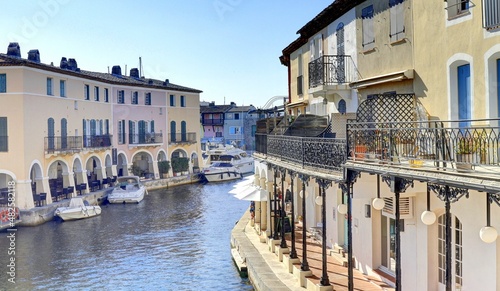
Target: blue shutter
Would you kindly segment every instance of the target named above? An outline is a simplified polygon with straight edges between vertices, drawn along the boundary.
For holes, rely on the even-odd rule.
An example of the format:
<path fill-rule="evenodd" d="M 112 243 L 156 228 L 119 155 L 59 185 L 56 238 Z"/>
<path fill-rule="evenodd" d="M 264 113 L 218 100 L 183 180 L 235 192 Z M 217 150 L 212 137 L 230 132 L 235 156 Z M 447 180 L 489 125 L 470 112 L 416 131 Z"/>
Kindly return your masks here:
<path fill-rule="evenodd" d="M 175 142 L 176 140 L 176 123 L 175 121 L 171 121 L 170 125 L 171 135 L 171 142 Z"/>
<path fill-rule="evenodd" d="M 66 149 L 67 147 L 67 120 L 64 118 L 62 118 L 61 121 L 61 147 L 62 149 Z"/>
<path fill-rule="evenodd" d="M 470 72 L 470 65 L 468 64 L 466 65 L 460 66 L 457 68 L 458 82 L 458 106 L 459 116 L 458 116 L 460 120 L 467 119 L 471 119 L 471 95 Z M 467 127 L 471 124 L 466 121 L 467 122 L 460 122 L 460 128 Z"/>
<path fill-rule="evenodd" d="M 6 91 L 6 74 L 0 74 L 0 93 L 5 93 Z"/>
<path fill-rule="evenodd" d="M 154 120 L 151 120 L 150 123 L 150 132 L 153 133 L 155 132 L 154 127 Z"/>
<path fill-rule="evenodd" d="M 183 141 L 187 141 L 186 123 L 185 121 L 184 121 L 182 121 L 181 124 L 181 140 Z"/>
<path fill-rule="evenodd" d="M 53 150 L 54 148 L 54 120 L 53 118 L 49 118 L 48 121 L 48 149 Z"/>
<path fill-rule="evenodd" d="M 7 152 L 8 150 L 8 134 L 7 121 L 7 117 L 0 117 L 0 152 Z"/>
<path fill-rule="evenodd" d="M 129 120 L 129 144 L 133 144 L 134 143 L 133 140 L 134 125 L 133 121 Z"/>

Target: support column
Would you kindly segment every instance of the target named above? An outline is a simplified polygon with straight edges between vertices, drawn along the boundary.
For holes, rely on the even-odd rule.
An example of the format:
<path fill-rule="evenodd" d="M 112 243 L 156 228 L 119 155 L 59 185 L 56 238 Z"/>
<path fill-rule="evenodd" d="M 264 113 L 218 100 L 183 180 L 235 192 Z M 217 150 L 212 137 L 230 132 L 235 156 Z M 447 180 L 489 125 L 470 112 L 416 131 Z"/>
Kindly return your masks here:
<path fill-rule="evenodd" d="M 106 169 L 99 166 L 94 168 L 94 171 L 96 175 L 96 179 L 100 181 L 102 181 L 105 176 L 105 172 L 103 171 Z"/>
<path fill-rule="evenodd" d="M 428 183 L 428 188 L 434 191 L 438 198 L 445 203 L 445 263 L 446 267 L 445 274 L 445 281 L 446 291 L 451 291 L 453 283 L 452 280 L 452 263 L 453 257 L 452 246 L 452 234 L 451 203 L 456 202 L 464 196 L 468 198 L 469 194 L 467 189 L 452 187 L 445 185 L 441 185 Z"/>
<path fill-rule="evenodd" d="M 322 276 L 320 280 L 320 286 L 329 286 L 331 285 L 328 277 L 327 268 L 326 244 L 326 188 L 330 187 L 332 182 L 328 180 L 316 178 L 316 180 L 320 188 L 320 194 L 322 197 L 321 208 L 322 230 Z"/>
<path fill-rule="evenodd" d="M 413 186 L 413 180 L 404 179 L 399 177 L 389 176 L 382 176 L 382 180 L 386 182 L 389 186 L 392 193 L 393 191 L 395 195 L 395 211 L 396 209 L 395 218 L 395 230 L 396 234 L 395 241 L 396 273 L 396 291 L 401 291 L 402 289 L 401 284 L 402 286 L 401 261 L 401 231 L 400 208 L 400 193 L 404 193 L 409 186 Z"/>
<path fill-rule="evenodd" d="M 281 239 L 280 248 L 284 249 L 288 249 L 285 236 L 285 220 L 286 216 L 285 203 L 285 193 L 284 184 L 286 173 L 286 168 L 281 168 L 279 169 L 281 176 L 281 197 L 282 195 L 281 202 L 280 216 L 281 220 Z"/>
<path fill-rule="evenodd" d="M 34 207 L 34 203 L 33 198 L 31 186 L 31 180 L 15 180 L 15 185 L 12 190 L 9 190 L 8 203 L 14 203 L 15 207 L 19 207 L 21 209 L 30 209 Z"/>
<path fill-rule="evenodd" d="M 303 251 L 302 254 L 302 258 L 301 270 L 304 271 L 310 271 L 310 270 L 307 259 L 307 246 L 306 239 L 307 241 L 306 229 L 307 221 L 306 216 L 307 218 L 306 211 L 306 185 L 308 184 L 309 180 L 309 176 L 303 175 L 304 174 L 299 174 L 299 178 L 302 182 L 302 189 L 303 193 L 302 202 L 303 224 L 302 241 L 303 245 L 302 246 Z"/>
<path fill-rule="evenodd" d="M 68 187 L 73 186 L 74 188 L 74 173 L 72 172 L 64 172 L 62 173 L 63 179 L 63 187 L 67 188 Z"/>
<path fill-rule="evenodd" d="M 151 172 L 154 173 L 154 179 L 158 179 L 160 178 L 159 174 L 158 165 L 157 161 L 151 161 L 153 162 L 148 162 L 149 164 L 149 171 L 153 171 Z"/>
<path fill-rule="evenodd" d="M 277 230 L 277 210 L 278 212 L 277 206 L 278 208 L 277 201 L 277 179 L 278 171 L 276 166 L 274 167 L 273 168 L 273 174 L 274 178 L 273 183 L 273 195 L 274 203 L 273 201 L 274 206 L 273 217 L 274 217 L 274 221 L 273 225 L 274 229 L 273 236 L 273 240 L 278 240 L 279 238 Z"/>
<path fill-rule="evenodd" d="M 291 207 L 291 237 L 291 245 L 290 258 L 292 259 L 296 259 L 298 258 L 296 250 L 295 239 L 295 208 L 294 203 L 295 205 L 294 196 L 294 179 L 296 175 L 297 174 L 293 171 L 289 170 L 288 172 L 290 177 L 290 187 Z"/>
<path fill-rule="evenodd" d="M 84 193 L 88 193 L 90 192 L 88 182 L 87 174 L 87 170 L 75 170 L 74 172 L 76 175 L 76 181 L 78 185 L 82 184 L 86 184 L 86 189 L 84 192 Z M 47 201 L 48 201 L 48 197 L 47 196 Z M 50 202 L 46 202 L 48 203 Z"/>

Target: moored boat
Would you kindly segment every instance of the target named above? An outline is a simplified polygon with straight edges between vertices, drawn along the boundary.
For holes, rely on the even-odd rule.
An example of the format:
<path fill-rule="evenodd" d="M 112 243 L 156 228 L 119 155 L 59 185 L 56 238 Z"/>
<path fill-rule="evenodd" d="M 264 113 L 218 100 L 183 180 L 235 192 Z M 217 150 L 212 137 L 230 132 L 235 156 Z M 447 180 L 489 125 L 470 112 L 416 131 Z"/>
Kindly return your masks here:
<path fill-rule="evenodd" d="M 89 205 L 88 201 L 84 201 L 81 197 L 75 197 L 71 198 L 69 206 L 65 207 L 60 207 L 56 209 L 54 215 L 60 217 L 63 221 L 75 220 L 93 217 L 101 214 L 101 210 L 100 206 L 96 205 Z"/>
<path fill-rule="evenodd" d="M 231 145 L 219 145 L 218 147 L 211 149 L 207 151 L 203 154 L 204 167 L 206 168 L 217 162 L 226 162 L 231 163 L 241 174 L 254 173 L 254 159 L 244 151 Z"/>
<path fill-rule="evenodd" d="M 111 193 L 107 197 L 109 203 L 139 203 L 144 199 L 144 195 L 147 191 L 144 186 L 140 181 L 139 177 L 135 176 L 123 176 L 117 178 L 117 182 L 115 187 Z"/>
<path fill-rule="evenodd" d="M 204 168 L 201 174 L 202 178 L 205 178 L 209 182 L 216 182 L 232 180 L 242 178 L 242 174 L 230 163 L 226 162 L 214 162 L 210 167 Z"/>
<path fill-rule="evenodd" d="M 2 230 L 15 227 L 17 224 L 21 222 L 20 216 L 20 212 L 18 207 L 10 207 L 4 206 L 6 207 L 0 207 L 0 230 Z"/>

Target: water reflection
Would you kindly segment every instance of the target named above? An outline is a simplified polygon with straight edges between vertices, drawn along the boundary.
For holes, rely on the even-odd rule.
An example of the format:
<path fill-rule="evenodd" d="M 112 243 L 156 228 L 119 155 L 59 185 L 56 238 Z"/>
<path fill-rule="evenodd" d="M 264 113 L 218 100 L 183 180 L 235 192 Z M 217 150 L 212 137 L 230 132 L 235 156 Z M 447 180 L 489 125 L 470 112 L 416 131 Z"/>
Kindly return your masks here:
<path fill-rule="evenodd" d="M 202 286 L 204 290 L 254 290 L 248 281 L 240 278 L 230 256 L 230 230 L 248 207 L 248 202 L 235 199 L 228 192 L 234 183 L 200 185 L 196 184 L 153 191 L 139 205 L 105 205 L 100 216 L 84 220 L 65 222 L 52 221 L 38 227 L 20 228 L 17 233 L 16 248 L 16 285 L 7 282 L 8 242 L 7 233 L 0 233 L 0 289 L 17 290 L 75 290 L 90 289 L 113 290 L 195 290 Z"/>

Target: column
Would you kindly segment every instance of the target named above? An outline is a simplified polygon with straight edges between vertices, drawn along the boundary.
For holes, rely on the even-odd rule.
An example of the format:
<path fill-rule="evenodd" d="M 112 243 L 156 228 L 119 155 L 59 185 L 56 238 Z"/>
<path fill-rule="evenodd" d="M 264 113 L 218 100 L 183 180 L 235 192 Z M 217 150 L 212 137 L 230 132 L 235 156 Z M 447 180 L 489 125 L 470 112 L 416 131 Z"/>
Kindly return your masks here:
<path fill-rule="evenodd" d="M 99 166 L 98 166 L 94 168 L 94 171 L 96 175 L 97 179 L 97 180 L 101 181 L 106 177 L 105 168 L 103 168 Z"/>
<path fill-rule="evenodd" d="M 19 180 L 15 182 L 15 186 L 14 191 L 9 191 L 8 203 L 14 203 L 16 207 L 18 207 L 21 209 L 30 209 L 34 207 L 33 197 L 32 193 L 31 184 L 31 180 Z M 12 199 L 13 197 L 13 201 L 11 201 Z"/>
<path fill-rule="evenodd" d="M 68 187 L 73 186 L 74 188 L 74 173 L 72 172 L 64 172 L 62 173 L 63 179 L 63 187 Z"/>

